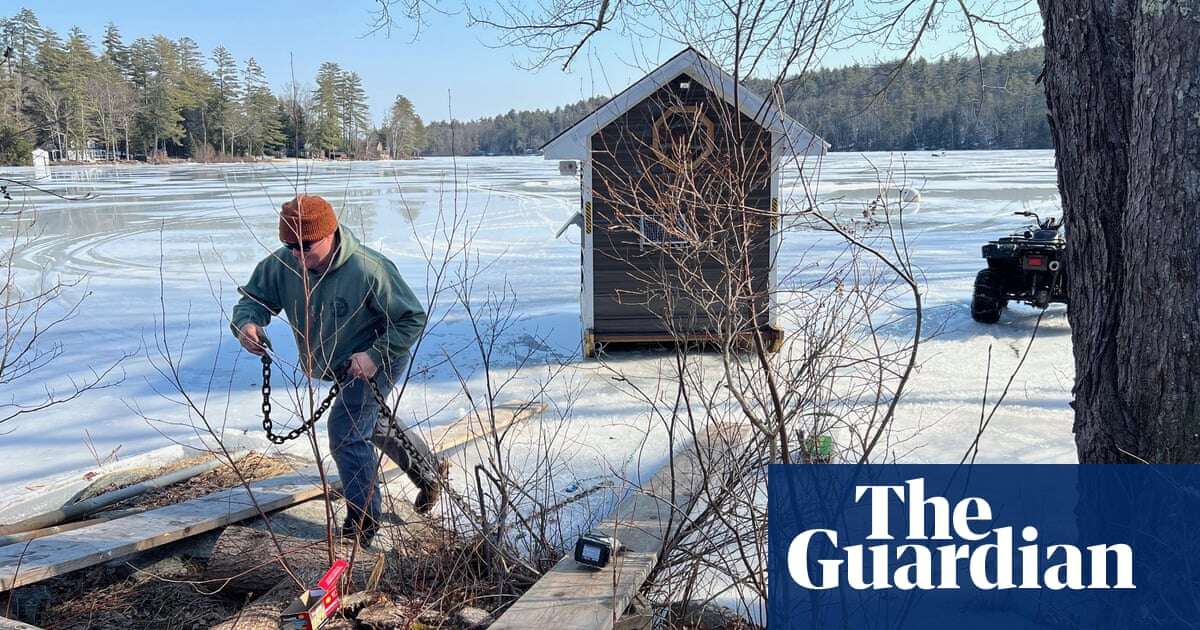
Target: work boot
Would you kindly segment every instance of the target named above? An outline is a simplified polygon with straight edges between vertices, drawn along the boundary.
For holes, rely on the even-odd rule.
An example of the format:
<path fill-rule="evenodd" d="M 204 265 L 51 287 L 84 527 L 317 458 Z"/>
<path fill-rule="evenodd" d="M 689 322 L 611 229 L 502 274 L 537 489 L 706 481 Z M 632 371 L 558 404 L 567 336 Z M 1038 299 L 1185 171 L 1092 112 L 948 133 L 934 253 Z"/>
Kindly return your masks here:
<path fill-rule="evenodd" d="M 450 465 L 449 461 L 443 460 L 437 464 L 436 473 L 432 479 L 424 480 L 417 484 L 419 491 L 414 501 L 414 510 L 419 514 L 427 514 L 440 499 L 443 485 L 448 482 L 448 476 Z"/>
<path fill-rule="evenodd" d="M 366 518 L 361 529 L 358 527 L 358 519 L 351 516 L 347 516 L 344 521 L 340 533 L 340 537 L 349 541 L 353 541 L 363 548 L 369 547 L 378 530 L 378 525 L 373 518 Z"/>

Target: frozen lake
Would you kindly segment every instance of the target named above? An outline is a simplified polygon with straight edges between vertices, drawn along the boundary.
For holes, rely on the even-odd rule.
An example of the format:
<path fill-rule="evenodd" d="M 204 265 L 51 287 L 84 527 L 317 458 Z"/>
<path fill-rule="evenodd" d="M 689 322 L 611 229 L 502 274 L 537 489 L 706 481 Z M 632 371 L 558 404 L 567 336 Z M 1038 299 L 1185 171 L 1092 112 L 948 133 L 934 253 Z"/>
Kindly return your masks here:
<path fill-rule="evenodd" d="M 64 195 L 94 194 L 93 200 L 71 202 L 10 186 L 15 200 L 0 218 L 0 230 L 10 240 L 19 216 L 35 219 L 35 239 L 18 247 L 14 263 L 23 284 L 60 278 L 81 281 L 69 294 L 84 301 L 76 316 L 48 332 L 42 342 L 61 345 L 63 355 L 36 377 L 5 385 L 4 402 L 36 402 L 47 387 L 61 393 L 127 354 L 110 386 L 54 408 L 0 424 L 0 485 L 8 498 L 29 493 L 54 476 L 70 477 L 109 455 L 122 459 L 200 435 L 197 411 L 185 408 L 164 372 L 163 349 L 178 360 L 180 382 L 211 423 L 229 435 L 261 435 L 259 362 L 239 349 L 227 328 L 227 314 L 254 264 L 276 245 L 277 210 L 297 189 L 326 196 L 365 243 L 389 255 L 420 297 L 430 284 L 421 245 L 437 231 L 441 212 L 460 207 L 475 232 L 470 250 L 480 266 L 473 287 L 479 296 L 504 294 L 515 305 L 513 325 L 503 331 L 497 367 L 508 370 L 517 356 L 535 356 L 501 398 L 527 397 L 563 362 L 548 395 L 572 399 L 568 417 L 545 419 L 538 427 L 570 423 L 569 469 L 577 480 L 596 479 L 617 470 L 652 472 L 667 451 L 638 404 L 614 388 L 592 362 L 579 359 L 579 231 L 571 229 L 558 241 L 553 235 L 578 207 L 579 184 L 539 158 L 496 157 L 393 162 L 105 167 L 56 167 L 36 184 Z M 880 168 L 922 191 L 921 210 L 905 217 L 911 251 L 922 276 L 933 338 L 923 342 L 919 369 L 898 414 L 897 431 L 911 434 L 894 453 L 908 462 L 958 462 L 979 420 L 989 346 L 992 358 L 991 399 L 1013 369 L 1033 327 L 1038 311 L 1018 306 L 1006 311 L 999 325 L 977 325 L 969 316 L 970 291 L 984 241 L 1025 225 L 1013 212 L 1026 209 L 1059 214 L 1052 152 L 1014 151 L 931 154 L 831 154 L 820 167 L 818 194 L 825 200 L 859 208 L 876 195 Z M 979 462 L 1075 462 L 1069 403 L 1073 371 L 1065 309 L 1053 306 L 1044 318 L 1036 345 L 981 444 Z M 460 384 L 444 360 L 452 356 L 474 389 L 484 386 L 461 313 L 452 313 L 430 329 L 417 365 L 429 368 L 417 375 L 400 405 L 403 415 L 450 422 L 465 410 Z M 294 355 L 286 325 L 276 321 L 267 331 L 280 350 Z M 806 248 L 802 238 L 786 240 L 783 259 Z M 31 169 L 9 168 L 5 177 L 31 178 Z M 622 360 L 636 368 L 637 357 Z"/>

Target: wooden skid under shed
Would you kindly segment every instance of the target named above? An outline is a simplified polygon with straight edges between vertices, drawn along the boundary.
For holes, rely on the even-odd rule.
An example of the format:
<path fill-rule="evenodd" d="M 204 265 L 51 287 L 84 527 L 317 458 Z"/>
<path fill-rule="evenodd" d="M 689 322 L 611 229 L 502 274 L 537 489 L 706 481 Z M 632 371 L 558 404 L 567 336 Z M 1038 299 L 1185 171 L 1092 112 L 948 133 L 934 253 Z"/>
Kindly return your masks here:
<path fill-rule="evenodd" d="M 621 344 L 656 343 L 670 344 L 682 342 L 693 343 L 723 344 L 728 338 L 720 334 L 705 332 L 679 333 L 600 333 L 589 330 L 584 334 L 584 344 L 592 348 L 585 347 L 585 356 L 594 356 L 597 347 Z M 772 327 L 763 327 L 761 331 L 767 351 L 773 353 L 778 352 L 782 347 L 785 335 L 783 330 Z M 734 339 L 736 347 L 743 349 L 753 349 L 753 333 L 741 333 Z"/>
<path fill-rule="evenodd" d="M 249 485 L 258 506 L 252 502 L 246 488 L 241 486 L 216 492 L 203 497 L 86 527 L 0 548 L 0 592 L 149 549 L 202 533 L 267 512 L 278 510 L 322 495 L 322 490 L 317 468 L 313 466 L 296 473 L 253 482 Z M 469 414 L 449 426 L 432 428 L 431 448 L 441 456 L 479 437 L 490 434 L 493 428 L 488 418 Z M 501 431 L 509 426 L 545 411 L 545 404 L 510 402 L 495 407 L 495 431 Z M 330 469 L 326 474 L 331 485 L 337 485 L 337 474 Z"/>

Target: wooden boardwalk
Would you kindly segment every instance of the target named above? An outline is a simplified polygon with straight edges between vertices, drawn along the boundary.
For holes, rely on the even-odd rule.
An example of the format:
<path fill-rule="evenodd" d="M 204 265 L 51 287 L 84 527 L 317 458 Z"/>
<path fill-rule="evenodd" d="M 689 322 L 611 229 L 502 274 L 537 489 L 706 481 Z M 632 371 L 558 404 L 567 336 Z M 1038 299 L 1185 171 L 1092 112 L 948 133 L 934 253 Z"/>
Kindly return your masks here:
<path fill-rule="evenodd" d="M 601 571 L 578 566 L 571 554 L 562 559 L 492 625 L 490 630 L 522 630 L 533 628 L 560 630 L 610 630 L 628 607 L 656 564 L 663 542 L 677 532 L 703 490 L 703 476 L 699 464 L 698 449 L 702 449 L 708 464 L 717 455 L 712 446 L 700 445 L 681 451 L 643 487 L 620 503 L 592 533 L 616 537 L 626 549 Z"/>
<path fill-rule="evenodd" d="M 317 470 L 314 466 L 294 473 L 250 483 L 250 493 L 242 486 L 213 493 L 207 496 L 86 527 L 0 548 L 0 592 L 159 546 L 202 533 L 267 512 L 281 509 L 323 494 Z M 432 428 L 431 448 L 441 456 L 491 432 L 492 427 L 487 419 L 469 415 L 447 426 Z M 495 407 L 495 428 L 497 432 L 546 410 L 545 404 L 511 402 Z M 330 465 L 327 476 L 331 484 L 337 484 L 337 476 Z"/>

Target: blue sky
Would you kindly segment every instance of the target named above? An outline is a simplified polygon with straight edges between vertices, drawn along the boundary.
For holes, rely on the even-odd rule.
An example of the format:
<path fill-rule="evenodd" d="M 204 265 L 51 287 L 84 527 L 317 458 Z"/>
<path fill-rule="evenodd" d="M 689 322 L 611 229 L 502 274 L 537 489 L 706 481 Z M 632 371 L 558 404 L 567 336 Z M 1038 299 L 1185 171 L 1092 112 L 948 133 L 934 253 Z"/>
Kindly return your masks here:
<path fill-rule="evenodd" d="M 106 22 L 116 23 L 125 41 L 161 34 L 175 40 L 186 35 L 197 41 L 207 57 L 216 46 L 223 45 L 242 63 L 253 56 L 265 70 L 271 85 L 278 90 L 289 81 L 293 70 L 300 85 L 311 85 L 319 64 L 332 60 L 345 69 L 358 72 L 369 95 L 372 119 L 379 121 L 396 94 L 406 95 L 425 121 L 449 118 L 469 119 L 523 109 L 550 108 L 591 96 L 613 94 L 644 74 L 648 61 L 626 62 L 629 42 L 621 42 L 615 33 L 604 38 L 568 73 L 555 66 L 532 72 L 516 66 L 528 56 L 521 50 L 495 47 L 494 32 L 468 27 L 464 15 L 429 14 L 417 39 L 409 23 L 387 36 L 383 33 L 369 34 L 374 0 L 331 0 L 254 1 L 210 0 L 186 2 L 172 0 L 80 2 L 26 0 L 19 5 L 33 10 L 43 24 L 64 35 L 72 26 L 80 26 L 98 46 Z M 826 66 L 875 61 L 878 53 L 868 48 L 835 52 L 825 59 Z M 675 43 L 638 42 L 639 50 L 653 61 L 663 61 L 679 50 Z M 921 52 L 936 57 L 946 45 L 933 39 Z M 2 11 L 6 16 L 16 13 L 14 8 Z"/>

